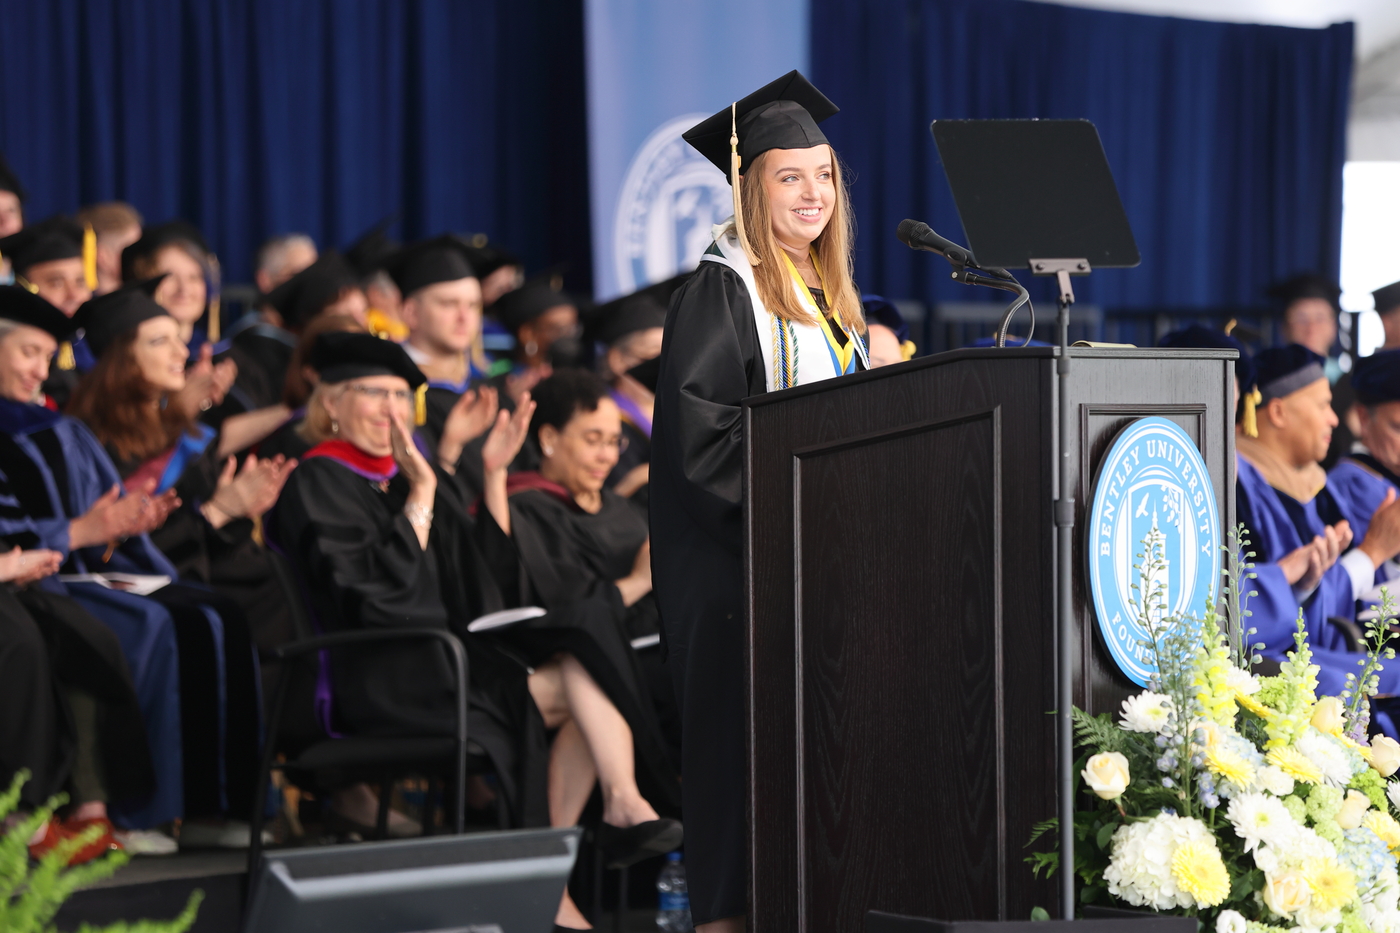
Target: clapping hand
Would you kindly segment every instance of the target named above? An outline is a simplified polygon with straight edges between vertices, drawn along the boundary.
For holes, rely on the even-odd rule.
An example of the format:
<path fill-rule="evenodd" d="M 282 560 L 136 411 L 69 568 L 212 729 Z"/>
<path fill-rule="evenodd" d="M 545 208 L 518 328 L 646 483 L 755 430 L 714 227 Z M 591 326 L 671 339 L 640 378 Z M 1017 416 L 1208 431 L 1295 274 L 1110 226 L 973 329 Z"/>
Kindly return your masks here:
<path fill-rule="evenodd" d="M 126 496 L 121 496 L 121 487 L 115 484 L 95 502 L 85 514 L 70 522 L 70 547 L 76 548 L 87 547 L 106 542 L 115 542 L 130 535 L 141 534 L 158 527 L 179 503 L 173 490 L 153 499 L 151 495 L 156 485 L 155 480 L 149 480 Z"/>
<path fill-rule="evenodd" d="M 287 478 L 298 463 L 295 459 L 289 460 L 280 455 L 260 460 L 250 454 L 239 471 L 235 457 L 228 458 L 219 478 L 216 491 L 205 509 L 205 517 L 216 527 L 220 527 L 230 519 L 261 516 L 274 505 Z"/>
<path fill-rule="evenodd" d="M 31 550 L 23 551 L 17 546 L 11 550 L 0 554 L 0 581 L 13 583 L 22 587 L 57 572 L 62 564 L 62 556 L 59 552 L 51 550 Z"/>
<path fill-rule="evenodd" d="M 482 456 L 484 469 L 487 474 L 506 470 L 519 452 L 526 438 L 530 421 L 537 406 L 531 398 L 529 393 L 525 391 L 513 413 L 502 411 L 497 414 L 495 423 L 483 446 Z"/>
<path fill-rule="evenodd" d="M 448 414 L 438 446 L 438 462 L 446 468 L 454 467 L 461 455 L 462 448 L 483 434 L 494 424 L 499 408 L 498 392 L 494 387 L 483 386 L 478 389 L 470 389 L 460 397 Z"/>
<path fill-rule="evenodd" d="M 430 466 L 419 451 L 401 413 L 397 410 L 392 413 L 390 436 L 394 460 L 413 490 L 435 491 L 437 479 Z"/>

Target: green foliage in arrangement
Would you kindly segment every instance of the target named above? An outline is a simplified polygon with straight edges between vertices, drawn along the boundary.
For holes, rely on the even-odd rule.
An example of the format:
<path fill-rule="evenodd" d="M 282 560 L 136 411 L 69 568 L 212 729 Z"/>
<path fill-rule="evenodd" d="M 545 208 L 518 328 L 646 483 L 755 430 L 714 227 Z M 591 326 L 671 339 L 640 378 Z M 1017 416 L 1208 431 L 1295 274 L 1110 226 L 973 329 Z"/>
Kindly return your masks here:
<path fill-rule="evenodd" d="M 7 933 L 56 933 L 52 921 L 65 900 L 80 887 L 110 876 L 130 860 L 125 853 L 113 853 L 87 864 L 70 868 L 66 864 L 71 855 L 97 838 L 101 830 L 95 827 L 80 836 L 59 845 L 31 869 L 27 843 L 34 834 L 66 800 L 61 794 L 31 814 L 15 821 L 0 839 L 0 931 Z M 169 921 L 151 921 L 123 922 L 100 928 L 84 924 L 77 933 L 184 933 L 194 922 L 204 892 L 195 890 L 179 916 Z M 0 822 L 16 812 L 22 786 L 29 776 L 28 771 L 20 771 L 0 799 Z"/>

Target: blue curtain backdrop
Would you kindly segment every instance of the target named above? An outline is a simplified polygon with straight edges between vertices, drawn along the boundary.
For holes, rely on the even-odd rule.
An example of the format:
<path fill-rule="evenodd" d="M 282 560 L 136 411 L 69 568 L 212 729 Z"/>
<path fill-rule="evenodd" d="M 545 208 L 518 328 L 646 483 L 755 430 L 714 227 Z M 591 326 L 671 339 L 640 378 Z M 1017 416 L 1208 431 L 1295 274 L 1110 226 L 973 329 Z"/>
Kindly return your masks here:
<path fill-rule="evenodd" d="M 43 0 L 0 0 L 0 148 L 30 191 L 29 220 L 112 197 L 132 202 L 151 223 L 181 216 L 201 226 L 220 255 L 229 279 L 247 281 L 255 246 L 269 234 L 308 231 L 323 246 L 342 246 L 387 214 L 398 213 L 397 234 L 410 238 L 446 231 L 481 232 L 524 255 L 532 269 L 567 262 L 567 286 L 591 289 L 581 0 Z"/>
<path fill-rule="evenodd" d="M 859 225 L 857 274 L 864 290 L 931 301 L 974 301 L 987 292 L 951 283 L 944 260 L 908 250 L 893 233 L 905 216 L 925 220 L 945 235 L 962 241 L 962 230 L 928 126 L 936 118 L 1088 118 L 1097 125 L 1143 257 L 1139 268 L 1101 271 L 1075 282 L 1079 298 L 1112 309 L 1199 309 L 1260 306 L 1267 283 L 1297 271 L 1316 270 L 1336 277 L 1339 267 L 1341 188 L 1354 33 L 1350 23 L 1317 30 L 1207 22 L 1072 8 L 1017 0 L 812 0 L 812 78 L 843 110 L 823 127 L 854 175 L 853 193 Z M 1031 293 L 1049 298 L 1048 281 Z"/>

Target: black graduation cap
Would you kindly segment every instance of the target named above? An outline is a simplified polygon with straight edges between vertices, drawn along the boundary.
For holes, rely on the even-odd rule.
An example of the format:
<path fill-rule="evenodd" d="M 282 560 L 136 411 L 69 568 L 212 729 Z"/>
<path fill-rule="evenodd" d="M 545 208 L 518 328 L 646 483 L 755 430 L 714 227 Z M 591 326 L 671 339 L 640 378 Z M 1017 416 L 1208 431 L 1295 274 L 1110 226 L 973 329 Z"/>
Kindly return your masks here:
<path fill-rule="evenodd" d="M 514 253 L 488 242 L 484 244 L 464 243 L 463 248 L 468 261 L 478 277 L 484 279 L 503 267 L 524 265 Z"/>
<path fill-rule="evenodd" d="M 1365 406 L 1400 400 L 1400 349 L 1375 352 L 1371 356 L 1359 358 L 1350 376 L 1351 383 L 1357 398 Z"/>
<path fill-rule="evenodd" d="M 1244 344 L 1234 336 L 1199 324 L 1193 324 L 1185 328 L 1168 333 L 1159 341 L 1158 346 L 1165 348 L 1233 349 L 1239 353 L 1239 358 L 1235 363 L 1235 375 L 1239 381 L 1242 394 L 1254 388 L 1257 375 L 1254 360 Z"/>
<path fill-rule="evenodd" d="M 1377 313 L 1383 314 L 1400 308 L 1400 282 L 1395 282 L 1372 292 L 1374 303 L 1374 308 Z"/>
<path fill-rule="evenodd" d="M 578 307 L 567 293 L 553 287 L 551 282 L 543 280 L 528 282 L 520 288 L 508 292 L 499 299 L 492 308 L 499 322 L 514 334 L 521 326 L 533 320 L 552 308 L 560 306 Z"/>
<path fill-rule="evenodd" d="M 909 339 L 909 325 L 893 302 L 878 295 L 862 295 L 862 306 L 867 323 L 881 325 L 893 331 L 901 345 Z"/>
<path fill-rule="evenodd" d="M 465 244 L 456 236 L 445 235 L 412 244 L 385 260 L 384 268 L 394 280 L 405 298 L 420 289 L 437 283 L 475 277 L 476 273 L 467 258 Z"/>
<path fill-rule="evenodd" d="M 346 289 L 359 287 L 359 278 L 349 262 L 336 250 L 328 250 L 321 253 L 315 262 L 275 288 L 264 297 L 263 302 L 277 310 L 288 325 L 300 328 L 337 299 Z"/>
<path fill-rule="evenodd" d="M 728 177 L 731 171 L 731 136 L 737 127 L 741 175 L 760 154 L 771 149 L 794 149 L 809 148 L 829 142 L 816 125 L 839 112 L 839 108 L 817 89 L 798 70 L 793 70 L 705 120 L 683 133 L 682 138 L 713 163 Z"/>
<path fill-rule="evenodd" d="M 61 342 L 69 338 L 75 327 L 74 321 L 44 299 L 19 285 L 0 286 L 0 318 L 40 329 L 48 333 Z"/>
<path fill-rule="evenodd" d="M 113 292 L 93 298 L 80 307 L 74 317 L 74 321 L 85 330 L 85 340 L 96 356 L 100 356 L 118 337 L 133 331 L 144 321 L 169 313 L 153 299 L 154 292 L 166 275 L 162 274 L 139 282 L 128 283 Z"/>
<path fill-rule="evenodd" d="M 1323 357 L 1297 343 L 1281 347 L 1271 348 L 1263 351 L 1255 357 L 1257 385 L 1261 393 L 1261 405 L 1272 399 L 1286 396 L 1326 377 Z"/>
<path fill-rule="evenodd" d="M 210 251 L 207 241 L 196 227 L 179 219 L 144 228 L 139 239 L 124 249 L 121 258 L 122 280 L 129 282 L 135 279 L 134 265 L 142 259 L 152 257 L 166 246 L 175 243 L 188 243 L 202 253 L 208 255 Z"/>
<path fill-rule="evenodd" d="M 382 269 L 386 260 L 401 249 L 401 244 L 389 237 L 387 232 L 389 227 L 397 220 L 397 215 L 390 215 L 382 220 L 352 243 L 345 251 L 345 257 L 361 280 L 367 279 L 376 272 Z"/>
<path fill-rule="evenodd" d="M 84 253 L 85 228 L 74 220 L 61 215 L 54 215 L 40 222 L 27 226 L 18 232 L 0 240 L 0 257 L 8 258 L 15 272 L 19 274 L 40 263 L 73 258 L 82 258 Z"/>
<path fill-rule="evenodd" d="M 1327 301 L 1337 308 L 1341 290 L 1336 283 L 1324 276 L 1314 273 L 1302 273 L 1276 283 L 1267 289 L 1266 295 L 1276 301 L 1279 312 L 1285 311 L 1294 302 L 1306 299 L 1321 299 Z"/>
<path fill-rule="evenodd" d="M 21 184 L 18 178 L 0 153 L 0 191 L 8 191 L 14 193 L 22 203 L 27 199 L 27 193 Z"/>
<path fill-rule="evenodd" d="M 595 307 L 593 316 L 592 338 L 609 346 L 615 345 L 628 335 L 647 329 L 663 327 L 668 307 L 645 289 Z"/>
<path fill-rule="evenodd" d="M 333 384 L 364 376 L 391 375 L 405 379 L 414 390 L 427 383 L 426 377 L 399 344 L 366 333 L 352 332 L 330 332 L 318 336 L 310 355 L 310 365 L 318 372 L 323 383 Z"/>

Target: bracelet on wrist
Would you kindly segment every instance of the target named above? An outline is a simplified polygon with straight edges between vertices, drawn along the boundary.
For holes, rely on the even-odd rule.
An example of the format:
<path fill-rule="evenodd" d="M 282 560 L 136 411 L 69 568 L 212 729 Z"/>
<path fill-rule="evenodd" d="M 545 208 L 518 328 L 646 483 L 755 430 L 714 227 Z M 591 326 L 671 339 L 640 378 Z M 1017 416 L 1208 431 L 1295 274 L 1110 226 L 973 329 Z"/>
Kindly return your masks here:
<path fill-rule="evenodd" d="M 415 530 L 430 529 L 434 513 L 433 509 L 416 503 L 407 503 L 404 507 L 404 513 L 410 524 Z"/>

